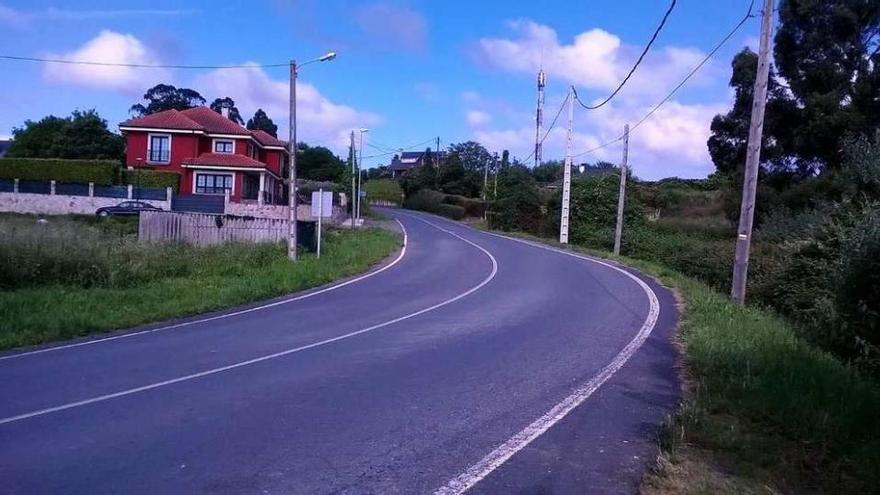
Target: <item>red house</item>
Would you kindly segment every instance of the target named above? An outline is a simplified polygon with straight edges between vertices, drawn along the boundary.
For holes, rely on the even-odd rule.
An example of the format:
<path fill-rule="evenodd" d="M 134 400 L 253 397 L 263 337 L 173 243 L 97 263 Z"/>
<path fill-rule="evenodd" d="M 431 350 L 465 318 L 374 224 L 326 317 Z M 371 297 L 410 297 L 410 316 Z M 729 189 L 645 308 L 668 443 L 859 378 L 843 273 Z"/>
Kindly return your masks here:
<path fill-rule="evenodd" d="M 230 201 L 278 204 L 282 203 L 283 175 L 287 160 L 285 143 L 260 130 L 251 131 L 207 107 L 197 107 L 186 110 L 168 110 L 122 122 L 119 127 L 126 139 L 126 163 L 128 167 L 164 170 L 181 174 L 179 194 L 230 195 Z"/>

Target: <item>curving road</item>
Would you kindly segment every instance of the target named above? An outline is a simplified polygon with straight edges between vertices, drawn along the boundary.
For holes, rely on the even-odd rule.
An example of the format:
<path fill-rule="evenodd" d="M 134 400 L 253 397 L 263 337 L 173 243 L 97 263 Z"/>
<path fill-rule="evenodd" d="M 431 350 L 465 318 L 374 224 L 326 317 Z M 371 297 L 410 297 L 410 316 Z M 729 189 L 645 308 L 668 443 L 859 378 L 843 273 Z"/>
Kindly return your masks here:
<path fill-rule="evenodd" d="M 678 315 L 671 293 L 645 277 L 609 264 L 478 231 L 434 216 L 391 210 L 406 233 L 406 248 L 382 267 L 340 285 L 221 313 L 58 346 L 0 355 L 0 493 L 619 493 L 633 493 L 643 472 L 656 454 L 655 429 L 677 402 L 676 353 L 670 339 Z"/>

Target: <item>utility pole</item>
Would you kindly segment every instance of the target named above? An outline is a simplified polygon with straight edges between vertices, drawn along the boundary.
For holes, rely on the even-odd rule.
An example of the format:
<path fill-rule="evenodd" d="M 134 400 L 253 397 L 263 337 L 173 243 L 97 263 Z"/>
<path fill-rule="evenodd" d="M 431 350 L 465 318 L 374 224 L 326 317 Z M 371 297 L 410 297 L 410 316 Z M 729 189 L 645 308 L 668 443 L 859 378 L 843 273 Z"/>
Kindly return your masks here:
<path fill-rule="evenodd" d="M 360 137 L 357 165 L 357 192 L 358 192 L 356 204 L 356 211 L 358 222 L 360 219 L 361 193 L 361 187 L 362 159 L 363 145 L 364 133 L 368 131 L 368 129 L 363 128 L 359 129 Z"/>
<path fill-rule="evenodd" d="M 289 130 L 288 150 L 289 154 L 289 169 L 288 173 L 289 183 L 289 202 L 288 200 L 289 211 L 288 256 L 292 261 L 296 261 L 297 257 L 297 204 L 296 181 L 296 154 L 297 150 L 296 139 L 296 97 L 297 65 L 295 60 L 291 60 L 289 69 L 290 71 Z"/>
<path fill-rule="evenodd" d="M 350 136 L 350 151 L 351 173 L 351 189 L 352 193 L 351 200 L 351 226 L 353 230 L 355 227 L 355 215 L 356 213 L 355 208 L 356 188 L 355 165 L 354 129 L 352 130 Z"/>
<path fill-rule="evenodd" d="M 754 216 L 763 127 L 768 84 L 770 41 L 772 32 L 774 0 L 765 0 L 764 3 L 757 74 L 754 86 L 752 110 L 743 183 L 743 191 L 736 247 L 731 294 L 732 301 L 742 305 L 745 300 L 750 250 L 750 245 Z"/>
<path fill-rule="evenodd" d="M 536 116 L 536 135 L 534 156 L 535 158 L 535 166 L 540 166 L 542 162 L 543 114 L 543 110 L 545 95 L 545 85 L 546 81 L 545 74 L 542 68 L 539 71 L 537 79 L 537 86 L 538 90 Z"/>
<path fill-rule="evenodd" d="M 620 179 L 618 203 L 614 245 L 613 251 L 615 256 L 620 254 L 622 233 L 623 229 L 625 200 L 626 185 L 628 170 L 628 150 L 629 124 L 625 124 L 623 138 L 623 157 L 620 169 Z"/>
<path fill-rule="evenodd" d="M 570 88 L 568 98 L 568 125 L 566 143 L 566 154 L 565 159 L 562 197 L 559 242 L 563 244 L 567 244 L 569 240 L 570 200 L 571 187 L 572 149 L 573 121 L 573 106 L 574 102 L 573 93 L 573 89 Z"/>

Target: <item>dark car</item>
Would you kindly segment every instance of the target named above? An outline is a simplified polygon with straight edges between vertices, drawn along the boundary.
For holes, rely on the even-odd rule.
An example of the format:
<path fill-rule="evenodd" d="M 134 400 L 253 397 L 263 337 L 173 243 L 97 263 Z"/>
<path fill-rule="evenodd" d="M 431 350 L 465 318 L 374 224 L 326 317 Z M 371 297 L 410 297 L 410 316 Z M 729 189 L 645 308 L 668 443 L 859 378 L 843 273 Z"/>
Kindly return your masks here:
<path fill-rule="evenodd" d="M 96 212 L 96 215 L 100 216 L 121 215 L 137 215 L 142 211 L 162 211 L 162 209 L 142 201 L 125 201 L 113 206 L 99 208 Z"/>

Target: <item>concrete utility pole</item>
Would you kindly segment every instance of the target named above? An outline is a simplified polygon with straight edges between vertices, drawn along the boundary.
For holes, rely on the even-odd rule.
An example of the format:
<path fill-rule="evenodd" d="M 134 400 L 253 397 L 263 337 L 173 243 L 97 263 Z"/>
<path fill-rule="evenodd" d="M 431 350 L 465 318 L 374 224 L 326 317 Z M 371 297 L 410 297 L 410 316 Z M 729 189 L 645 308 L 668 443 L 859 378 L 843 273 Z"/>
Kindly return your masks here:
<path fill-rule="evenodd" d="M 296 173 L 297 138 L 296 117 L 296 86 L 299 68 L 308 64 L 333 60 L 336 56 L 336 52 L 329 52 L 320 57 L 306 62 L 298 66 L 295 60 L 290 60 L 289 105 L 289 123 L 288 150 L 289 156 L 288 185 L 289 197 L 288 205 L 289 209 L 288 256 L 293 262 L 297 260 L 297 240 L 296 236 L 297 216 Z"/>
<path fill-rule="evenodd" d="M 360 137 L 358 156 L 357 177 L 357 192 L 358 192 L 356 204 L 356 209 L 357 219 L 360 220 L 361 192 L 361 183 L 363 142 L 364 138 L 364 133 L 368 132 L 368 129 L 364 128 L 359 129 Z"/>
<path fill-rule="evenodd" d="M 354 134 L 354 130 L 352 130 L 350 136 L 350 151 L 351 173 L 351 189 L 352 193 L 351 198 L 351 226 L 353 230 L 355 227 L 356 205 L 356 186 L 355 165 L 355 149 L 354 145 L 355 141 Z"/>
<path fill-rule="evenodd" d="M 290 90 L 289 103 L 290 107 L 289 116 L 289 138 L 288 142 L 289 162 L 288 179 L 289 177 L 289 199 L 288 203 L 289 209 L 289 215 L 288 256 L 290 260 L 296 261 L 297 257 L 297 207 L 296 184 L 296 85 L 298 72 L 297 65 L 295 60 L 290 60 Z"/>
<path fill-rule="evenodd" d="M 571 188 L 572 150 L 573 120 L 573 106 L 574 102 L 573 89 L 570 88 L 568 98 L 568 126 L 566 142 L 566 154 L 565 159 L 562 197 L 559 242 L 563 244 L 567 244 L 569 240 L 570 199 Z"/>
<path fill-rule="evenodd" d="M 625 124 L 623 138 L 623 157 L 620 169 L 620 180 L 616 227 L 613 252 L 616 256 L 620 254 L 621 243 L 624 219 L 625 195 L 628 170 L 628 150 L 629 124 Z"/>
<path fill-rule="evenodd" d="M 743 191 L 733 271 L 733 281 L 731 291 L 731 297 L 734 302 L 741 304 L 745 301 L 751 238 L 754 216 L 758 175 L 767 90 L 768 86 L 770 44 L 772 31 L 774 0 L 765 0 L 764 4 L 757 73 L 753 93 L 753 102 L 743 184 Z"/>

